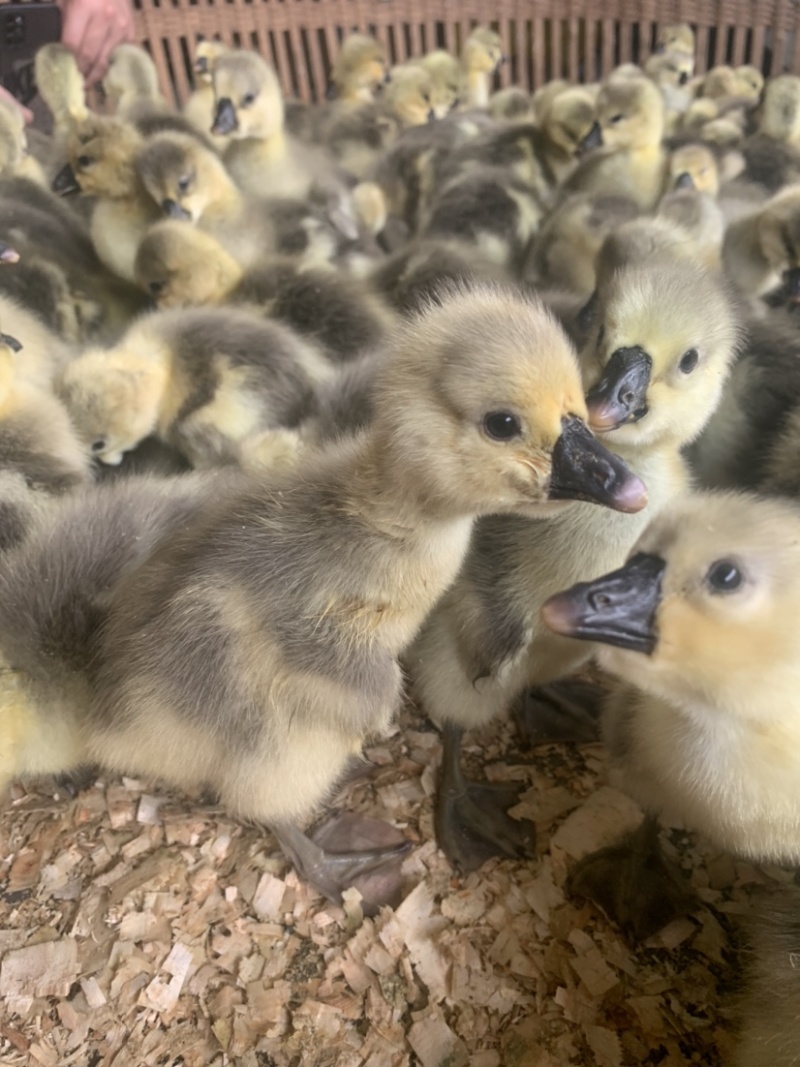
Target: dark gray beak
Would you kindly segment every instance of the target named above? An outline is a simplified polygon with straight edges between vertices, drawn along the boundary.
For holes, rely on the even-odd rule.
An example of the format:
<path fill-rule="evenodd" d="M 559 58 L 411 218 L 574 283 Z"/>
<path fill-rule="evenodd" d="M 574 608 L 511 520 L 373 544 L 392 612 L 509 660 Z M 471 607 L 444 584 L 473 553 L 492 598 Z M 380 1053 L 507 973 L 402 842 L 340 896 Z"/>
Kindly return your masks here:
<path fill-rule="evenodd" d="M 80 192 L 81 188 L 78 182 L 71 164 L 67 163 L 59 171 L 53 180 L 52 185 L 52 190 L 61 196 L 74 194 Z"/>
<path fill-rule="evenodd" d="M 684 86 L 689 82 L 689 76 L 688 72 L 684 71 L 679 76 L 679 85 Z"/>
<path fill-rule="evenodd" d="M 694 190 L 696 187 L 691 175 L 687 172 L 683 172 L 675 179 L 675 189 L 687 189 Z"/>
<path fill-rule="evenodd" d="M 647 491 L 642 481 L 634 475 L 620 458 L 609 451 L 592 435 L 584 423 L 576 417 L 562 419 L 562 432 L 553 450 L 549 500 L 579 500 L 595 503 L 623 512 L 637 512 L 647 505 Z"/>
<path fill-rule="evenodd" d="M 593 149 L 603 145 L 602 132 L 599 122 L 595 121 L 590 129 L 578 144 L 577 149 L 579 156 Z"/>
<path fill-rule="evenodd" d="M 612 430 L 626 423 L 636 422 L 647 414 L 647 395 L 652 365 L 652 359 L 642 348 L 636 347 L 618 349 L 611 357 L 600 380 L 590 389 L 586 396 L 590 427 L 595 430 Z"/>
<path fill-rule="evenodd" d="M 574 638 L 598 642 L 650 655 L 657 645 L 656 616 L 661 597 L 661 585 L 666 564 L 661 557 L 640 553 L 632 557 L 622 568 L 591 582 L 579 583 L 546 601 L 542 609 L 542 617 L 547 626 L 558 634 Z"/>
<path fill-rule="evenodd" d="M 14 337 L 8 334 L 0 333 L 0 343 L 1 343 L 9 348 L 15 353 L 21 351 L 23 347 L 22 343 Z"/>
<path fill-rule="evenodd" d="M 196 59 L 193 66 L 194 72 L 198 74 L 204 74 L 208 73 L 209 65 L 207 56 L 201 56 Z"/>
<path fill-rule="evenodd" d="M 800 303 L 800 268 L 793 268 L 783 273 L 783 283 L 786 299 L 791 303 Z"/>
<path fill-rule="evenodd" d="M 164 199 L 161 204 L 164 215 L 169 218 L 180 220 L 186 220 L 191 218 L 191 214 L 187 211 L 173 199 Z"/>
<path fill-rule="evenodd" d="M 238 128 L 238 120 L 236 110 L 232 102 L 229 98 L 222 98 L 217 103 L 213 124 L 210 132 L 215 135 L 226 135 L 231 133 Z"/>

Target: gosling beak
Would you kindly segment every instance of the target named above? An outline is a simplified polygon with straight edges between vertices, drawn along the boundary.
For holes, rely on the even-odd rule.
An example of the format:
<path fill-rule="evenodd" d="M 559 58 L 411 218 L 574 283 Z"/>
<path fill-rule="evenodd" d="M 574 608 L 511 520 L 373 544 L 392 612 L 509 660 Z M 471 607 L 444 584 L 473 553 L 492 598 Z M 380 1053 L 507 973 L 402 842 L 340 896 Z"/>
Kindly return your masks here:
<path fill-rule="evenodd" d="M 586 399 L 589 416 L 589 426 L 594 430 L 608 431 L 639 420 L 648 413 L 647 395 L 652 365 L 652 359 L 640 346 L 615 350 L 608 362 L 601 378 L 587 393 Z"/>
<path fill-rule="evenodd" d="M 787 300 L 791 303 L 800 303 L 800 268 L 794 268 L 784 272 L 783 277 L 784 289 Z"/>
<path fill-rule="evenodd" d="M 556 633 L 573 638 L 594 641 L 650 655 L 657 645 L 656 617 L 661 597 L 661 586 L 665 563 L 660 557 L 638 552 L 621 568 L 594 581 L 579 583 L 547 600 L 542 608 L 542 617 L 546 625 Z"/>
<path fill-rule="evenodd" d="M 562 432 L 553 449 L 549 500 L 581 500 L 600 504 L 615 510 L 631 513 L 639 511 L 647 505 L 647 491 L 642 481 L 632 473 L 619 457 L 610 452 L 592 436 L 585 424 L 575 416 L 562 419 Z"/>
<path fill-rule="evenodd" d="M 688 172 L 684 172 L 678 175 L 675 181 L 675 189 L 687 189 L 694 190 L 696 187 L 694 181 Z"/>
<path fill-rule="evenodd" d="M 17 353 L 22 350 L 23 346 L 21 342 L 11 335 L 0 333 L 0 342 L 12 351 L 12 352 Z"/>
<path fill-rule="evenodd" d="M 125 453 L 121 450 L 114 452 L 109 452 L 97 455 L 96 457 L 102 464 L 109 466 L 118 466 L 122 463 Z"/>
<path fill-rule="evenodd" d="M 5 263 L 15 263 L 19 261 L 20 257 L 16 250 L 3 242 L 0 242 L 0 262 Z"/>
<path fill-rule="evenodd" d="M 210 132 L 215 135 L 226 135 L 231 133 L 238 128 L 238 120 L 236 110 L 230 98 L 222 98 L 217 103 L 213 124 Z"/>
<path fill-rule="evenodd" d="M 200 56 L 194 61 L 193 68 L 194 72 L 199 75 L 204 75 L 208 73 L 209 67 L 208 57 L 204 56 Z"/>
<path fill-rule="evenodd" d="M 577 154 L 582 155 L 592 149 L 600 147 L 603 145 L 602 131 L 599 122 L 595 121 L 588 132 L 579 142 L 577 148 Z"/>
<path fill-rule="evenodd" d="M 174 200 L 168 198 L 161 202 L 162 211 L 166 217 L 178 220 L 186 220 L 191 218 L 191 214 Z"/>
<path fill-rule="evenodd" d="M 678 79 L 679 85 L 684 86 L 689 82 L 689 73 L 685 71 L 680 74 Z"/>
<path fill-rule="evenodd" d="M 71 164 L 67 163 L 59 171 L 54 178 L 52 184 L 52 190 L 61 196 L 74 194 L 80 192 L 81 188 L 78 182 Z"/>

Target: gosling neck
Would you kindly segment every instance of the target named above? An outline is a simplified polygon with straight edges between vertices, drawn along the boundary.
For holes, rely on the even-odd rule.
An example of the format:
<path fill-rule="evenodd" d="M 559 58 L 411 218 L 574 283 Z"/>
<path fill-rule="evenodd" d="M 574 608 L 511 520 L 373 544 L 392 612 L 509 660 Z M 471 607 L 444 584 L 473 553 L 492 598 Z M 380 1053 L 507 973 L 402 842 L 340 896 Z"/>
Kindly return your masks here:
<path fill-rule="evenodd" d="M 382 533 L 400 539 L 409 538 L 431 527 L 472 522 L 474 515 L 426 485 L 425 472 L 416 464 L 410 464 L 407 457 L 399 452 L 390 435 L 375 427 L 360 440 L 353 470 L 346 489 L 347 501 L 345 508 Z"/>
<path fill-rule="evenodd" d="M 490 92 L 490 85 L 489 76 L 486 72 L 478 71 L 468 71 L 467 76 L 468 106 L 476 108 L 488 108 Z"/>

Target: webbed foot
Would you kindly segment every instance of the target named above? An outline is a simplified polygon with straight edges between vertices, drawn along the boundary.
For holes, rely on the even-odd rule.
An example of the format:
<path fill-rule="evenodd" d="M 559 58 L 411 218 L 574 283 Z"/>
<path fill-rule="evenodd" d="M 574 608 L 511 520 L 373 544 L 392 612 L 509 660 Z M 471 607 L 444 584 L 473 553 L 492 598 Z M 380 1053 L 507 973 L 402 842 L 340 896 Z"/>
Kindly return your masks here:
<path fill-rule="evenodd" d="M 516 820 L 506 813 L 519 800 L 520 787 L 512 783 L 498 784 L 471 782 L 464 778 L 460 764 L 462 729 L 447 724 L 444 728 L 444 746 L 442 768 L 436 803 L 435 824 L 437 841 L 453 867 L 462 874 L 477 869 L 488 859 L 496 856 L 518 859 L 533 857 L 535 848 L 535 828 L 529 820 Z"/>
<path fill-rule="evenodd" d="M 350 887 L 356 887 L 362 895 L 364 914 L 375 914 L 381 905 L 397 906 L 402 898 L 401 863 L 412 846 L 399 830 L 388 823 L 346 812 L 332 817 L 308 836 L 294 826 L 272 828 L 282 848 L 303 879 L 334 903 L 342 904 L 342 891 Z"/>
<path fill-rule="evenodd" d="M 634 942 L 645 940 L 672 921 L 689 913 L 697 907 L 697 898 L 677 865 L 665 856 L 659 842 L 659 828 L 656 818 L 646 816 L 641 826 L 615 844 L 584 857 L 572 870 L 567 885 L 569 892 L 593 900 Z"/>
<path fill-rule="evenodd" d="M 516 704 L 514 710 L 521 743 L 527 747 L 548 742 L 573 742 L 581 744 L 599 740 L 600 736 L 599 720 L 606 691 L 601 686 L 585 681 L 569 679 L 548 685 L 527 689 Z"/>

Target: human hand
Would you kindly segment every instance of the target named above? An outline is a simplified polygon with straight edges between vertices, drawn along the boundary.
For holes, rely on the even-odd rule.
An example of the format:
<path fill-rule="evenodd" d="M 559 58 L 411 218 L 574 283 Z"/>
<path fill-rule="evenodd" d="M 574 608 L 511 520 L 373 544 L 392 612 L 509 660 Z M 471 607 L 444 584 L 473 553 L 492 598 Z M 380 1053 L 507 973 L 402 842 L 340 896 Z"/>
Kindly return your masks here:
<path fill-rule="evenodd" d="M 85 79 L 88 88 L 100 81 L 106 73 L 110 57 L 117 45 L 134 40 L 134 24 L 131 0 L 58 0 L 63 15 L 62 43 L 75 54 L 78 66 Z"/>
<path fill-rule="evenodd" d="M 10 93 L 0 85 L 0 99 L 9 102 L 19 110 L 23 116 L 26 124 L 30 124 L 33 120 L 33 114 L 29 109 L 25 107 Z"/>

